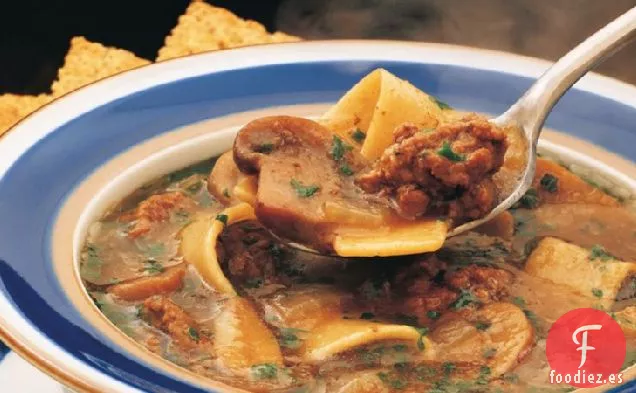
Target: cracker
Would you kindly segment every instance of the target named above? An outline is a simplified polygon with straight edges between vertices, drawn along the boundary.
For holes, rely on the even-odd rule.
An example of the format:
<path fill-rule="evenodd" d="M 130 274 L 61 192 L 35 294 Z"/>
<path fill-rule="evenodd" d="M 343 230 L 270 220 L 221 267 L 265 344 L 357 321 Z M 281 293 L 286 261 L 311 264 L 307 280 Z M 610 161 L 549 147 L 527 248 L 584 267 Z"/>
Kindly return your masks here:
<path fill-rule="evenodd" d="M 43 94 L 37 96 L 25 95 L 5 94 L 0 96 L 0 135 L 4 134 L 9 129 L 20 120 L 39 108 L 52 100 L 52 96 Z"/>
<path fill-rule="evenodd" d="M 106 77 L 151 63 L 150 61 L 138 57 L 131 52 L 116 48 L 104 46 L 98 43 L 94 43 L 89 41 L 83 37 L 74 37 L 71 41 L 71 45 L 69 50 L 66 55 L 64 65 L 58 72 L 58 77 L 52 86 L 52 92 L 54 97 L 58 97 L 86 85 Z"/>
<path fill-rule="evenodd" d="M 195 0 L 188 7 L 185 13 L 179 17 L 178 23 L 169 36 L 166 37 L 164 46 L 160 49 L 156 60 L 161 61 L 169 59 L 207 51 L 212 51 L 259 44 L 300 41 L 299 37 L 291 36 L 281 32 L 268 33 L 264 26 L 255 21 L 242 19 L 225 9 L 212 6 L 202 1 Z"/>

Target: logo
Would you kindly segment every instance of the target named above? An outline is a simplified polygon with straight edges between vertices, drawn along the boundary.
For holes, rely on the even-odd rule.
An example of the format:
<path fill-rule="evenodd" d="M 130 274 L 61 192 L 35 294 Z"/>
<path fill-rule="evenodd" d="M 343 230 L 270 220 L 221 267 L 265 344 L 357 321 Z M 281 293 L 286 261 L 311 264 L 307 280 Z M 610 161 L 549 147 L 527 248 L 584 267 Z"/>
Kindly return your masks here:
<path fill-rule="evenodd" d="M 551 368 L 550 375 L 550 383 L 565 383 L 577 387 L 588 388 L 608 384 L 622 383 L 622 376 L 619 372 L 626 356 L 626 340 L 621 328 L 606 312 L 589 308 L 582 308 L 568 312 L 556 321 L 549 331 L 546 343 L 546 355 Z"/>

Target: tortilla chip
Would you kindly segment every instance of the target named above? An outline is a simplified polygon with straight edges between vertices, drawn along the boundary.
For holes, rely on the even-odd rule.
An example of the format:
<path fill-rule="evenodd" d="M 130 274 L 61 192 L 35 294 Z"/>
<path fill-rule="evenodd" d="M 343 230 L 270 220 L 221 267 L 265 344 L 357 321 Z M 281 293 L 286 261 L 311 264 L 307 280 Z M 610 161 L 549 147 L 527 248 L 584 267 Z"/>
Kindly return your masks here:
<path fill-rule="evenodd" d="M 160 49 L 156 60 L 161 61 L 207 51 L 211 51 L 259 44 L 300 41 L 299 37 L 291 36 L 281 32 L 269 34 L 262 24 L 254 21 L 242 19 L 225 9 L 214 7 L 204 2 L 195 0 L 190 4 L 185 13 L 179 18 L 177 26 L 173 29 L 170 35 L 166 37 L 165 45 Z"/>
<path fill-rule="evenodd" d="M 38 96 L 24 95 L 7 94 L 3 95 L 0 95 L 0 135 L 4 134 L 9 129 L 20 120 L 39 108 L 52 100 L 51 96 L 43 94 Z"/>
<path fill-rule="evenodd" d="M 98 43 L 93 43 L 82 37 L 74 37 L 71 41 L 70 49 L 66 55 L 64 65 L 58 72 L 58 77 L 52 86 L 52 92 L 54 97 L 58 97 L 86 85 L 109 76 L 131 69 L 139 67 L 150 63 L 150 61 L 140 58 L 128 51 L 110 47 L 106 47 Z"/>

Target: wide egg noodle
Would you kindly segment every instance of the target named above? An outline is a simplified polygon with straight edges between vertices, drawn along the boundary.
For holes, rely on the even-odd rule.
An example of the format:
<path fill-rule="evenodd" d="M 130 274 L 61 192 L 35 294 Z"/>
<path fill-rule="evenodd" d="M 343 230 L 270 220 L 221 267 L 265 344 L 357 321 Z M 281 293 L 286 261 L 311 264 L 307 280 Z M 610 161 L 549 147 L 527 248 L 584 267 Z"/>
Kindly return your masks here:
<path fill-rule="evenodd" d="M 398 126 L 406 122 L 413 123 L 424 128 L 434 128 L 443 121 L 444 115 L 442 110 L 433 98 L 406 81 L 399 78 L 384 69 L 377 69 L 366 76 L 340 99 L 337 104 L 324 114 L 320 121 L 323 125 L 346 138 L 351 143 L 350 133 L 357 128 L 365 133 L 366 137 L 361 148 L 361 154 L 370 161 L 378 159 L 384 150 L 393 143 L 393 130 Z"/>
<path fill-rule="evenodd" d="M 237 295 L 235 290 L 221 268 L 216 249 L 218 238 L 226 226 L 243 221 L 256 219 L 253 208 L 248 203 L 240 203 L 232 207 L 227 208 L 215 217 L 207 217 L 196 220 L 183 229 L 181 236 L 181 251 L 185 260 L 195 266 L 207 284 L 221 293 L 231 295 Z"/>

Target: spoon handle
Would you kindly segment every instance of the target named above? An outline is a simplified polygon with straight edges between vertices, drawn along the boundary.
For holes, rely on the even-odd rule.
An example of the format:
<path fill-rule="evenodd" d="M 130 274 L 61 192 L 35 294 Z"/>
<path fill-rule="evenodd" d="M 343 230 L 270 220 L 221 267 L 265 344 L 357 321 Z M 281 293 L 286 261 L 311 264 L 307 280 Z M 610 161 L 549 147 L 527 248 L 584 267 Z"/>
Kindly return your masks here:
<path fill-rule="evenodd" d="M 568 89 L 586 73 L 628 43 L 632 38 L 636 37 L 636 7 L 634 7 L 595 33 L 573 49 L 546 71 L 522 97 L 506 112 L 496 119 L 496 124 L 508 124 L 515 121 L 526 132 L 528 140 L 533 142 L 531 148 L 534 152 L 545 119 L 553 107 Z"/>

